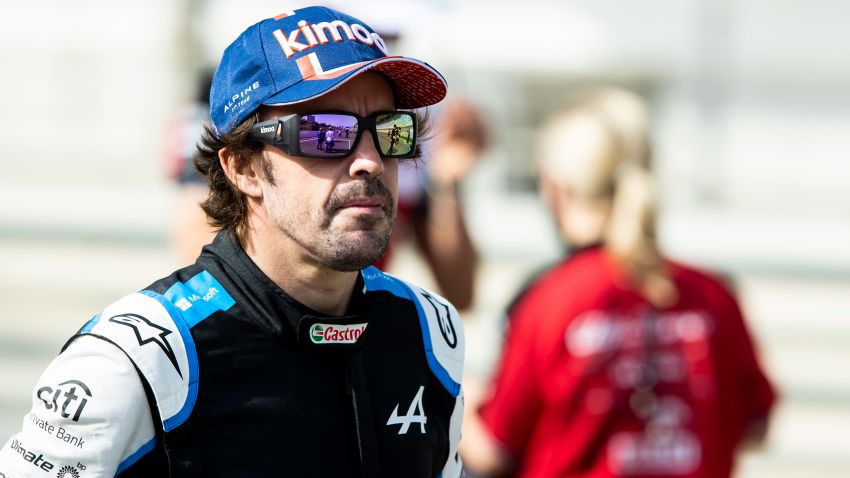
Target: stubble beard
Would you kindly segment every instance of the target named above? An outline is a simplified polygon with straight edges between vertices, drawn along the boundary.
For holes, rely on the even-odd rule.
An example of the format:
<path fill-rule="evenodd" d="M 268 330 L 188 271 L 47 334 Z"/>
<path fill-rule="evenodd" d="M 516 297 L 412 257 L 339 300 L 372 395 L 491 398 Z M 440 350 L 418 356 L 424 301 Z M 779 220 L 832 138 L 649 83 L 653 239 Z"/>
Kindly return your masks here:
<path fill-rule="evenodd" d="M 300 215 L 287 216 L 278 220 L 278 226 L 309 253 L 318 264 L 333 270 L 345 272 L 357 271 L 374 263 L 382 257 L 388 246 L 391 233 L 394 227 L 396 215 L 395 203 L 389 190 L 377 179 L 353 182 L 334 192 L 324 209 L 309 211 Z M 380 217 L 368 216 L 358 216 L 354 218 L 354 224 L 348 224 L 345 231 L 334 224 L 333 220 L 341 205 L 354 198 L 380 196 L 384 202 L 384 215 Z M 318 223 L 318 229 L 312 234 L 304 226 Z"/>

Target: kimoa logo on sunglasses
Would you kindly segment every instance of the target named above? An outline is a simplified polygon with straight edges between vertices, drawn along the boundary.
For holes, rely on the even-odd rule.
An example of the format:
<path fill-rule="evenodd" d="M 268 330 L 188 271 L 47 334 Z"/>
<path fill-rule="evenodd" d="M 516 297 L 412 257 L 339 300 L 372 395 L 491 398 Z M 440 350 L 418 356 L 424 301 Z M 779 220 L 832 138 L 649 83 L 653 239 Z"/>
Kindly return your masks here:
<path fill-rule="evenodd" d="M 269 133 L 275 131 L 275 127 L 273 126 L 268 126 L 264 127 L 261 127 L 260 130 L 261 133 Z"/>
<path fill-rule="evenodd" d="M 310 25 L 304 19 L 297 23 L 299 28 L 288 33 L 280 29 L 274 31 L 273 34 L 280 45 L 287 59 L 299 52 L 327 43 L 344 41 L 343 35 L 349 41 L 358 41 L 366 45 L 377 47 L 384 55 L 388 55 L 384 40 L 376 33 L 371 32 L 364 26 L 356 23 L 348 24 L 340 20 L 335 20 L 331 22 L 322 22 Z M 306 40 L 306 44 L 301 42 Z"/>
<path fill-rule="evenodd" d="M 316 344 L 327 344 L 331 343 L 344 344 L 351 344 L 356 342 L 365 330 L 368 324 L 364 323 L 360 324 L 342 325 L 316 323 L 311 326 L 309 332 L 311 341 Z"/>

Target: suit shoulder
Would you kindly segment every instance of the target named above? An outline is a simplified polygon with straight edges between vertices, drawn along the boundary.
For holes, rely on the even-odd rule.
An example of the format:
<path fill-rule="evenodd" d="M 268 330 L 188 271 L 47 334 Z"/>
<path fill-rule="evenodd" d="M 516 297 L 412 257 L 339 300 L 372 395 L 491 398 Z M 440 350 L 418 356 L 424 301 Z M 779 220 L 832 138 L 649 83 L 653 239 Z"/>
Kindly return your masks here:
<path fill-rule="evenodd" d="M 427 363 L 433 372 L 449 393 L 456 397 L 460 394 L 460 384 L 462 379 L 465 347 L 463 324 L 456 309 L 449 301 L 432 291 L 409 283 L 372 267 L 361 271 L 366 292 L 386 291 L 402 299 L 410 301 L 414 304 L 422 332 Z"/>
<path fill-rule="evenodd" d="M 162 420 L 163 429 L 168 431 L 182 424 L 188 417 L 197 396 L 198 361 L 193 339 L 181 311 L 163 295 L 149 290 L 144 290 L 126 296 L 108 306 L 100 313 L 94 316 L 80 331 L 76 337 L 87 336 L 97 337 L 113 344 L 125 353 L 151 388 Z"/>

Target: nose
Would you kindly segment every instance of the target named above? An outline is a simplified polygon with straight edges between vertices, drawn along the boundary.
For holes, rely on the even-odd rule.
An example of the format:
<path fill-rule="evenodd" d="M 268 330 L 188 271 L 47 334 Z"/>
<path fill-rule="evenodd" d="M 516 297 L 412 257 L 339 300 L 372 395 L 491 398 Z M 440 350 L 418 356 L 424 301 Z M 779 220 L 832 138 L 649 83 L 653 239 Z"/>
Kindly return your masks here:
<path fill-rule="evenodd" d="M 360 178 L 365 176 L 379 178 L 384 172 L 384 162 L 379 153 L 371 134 L 364 132 L 358 146 L 352 154 L 349 168 L 349 172 L 352 178 Z"/>

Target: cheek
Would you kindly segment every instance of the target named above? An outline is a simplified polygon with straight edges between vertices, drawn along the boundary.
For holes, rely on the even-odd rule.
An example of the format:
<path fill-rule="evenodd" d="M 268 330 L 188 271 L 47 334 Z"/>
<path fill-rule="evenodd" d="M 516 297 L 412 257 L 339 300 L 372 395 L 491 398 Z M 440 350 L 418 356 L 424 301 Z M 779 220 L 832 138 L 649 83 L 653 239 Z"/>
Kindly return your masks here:
<path fill-rule="evenodd" d="M 285 203 L 294 209 L 303 210 L 311 210 L 324 207 L 328 202 L 333 192 L 334 181 L 333 176 L 336 171 L 330 172 L 321 167 L 322 163 L 312 164 L 299 164 L 294 161 L 276 170 L 275 175 L 276 182 L 274 189 L 279 197 L 285 198 Z"/>
<path fill-rule="evenodd" d="M 283 207 L 291 211 L 302 211 L 312 213 L 316 211 L 322 211 L 328 203 L 333 192 L 333 188 L 322 182 L 321 183 L 304 181 L 290 181 L 278 185 L 275 189 L 280 202 Z"/>
<path fill-rule="evenodd" d="M 399 165 L 397 159 L 389 159 L 384 161 L 384 172 L 381 178 L 385 185 L 392 194 L 393 199 L 397 199 L 398 181 L 398 175 Z"/>

